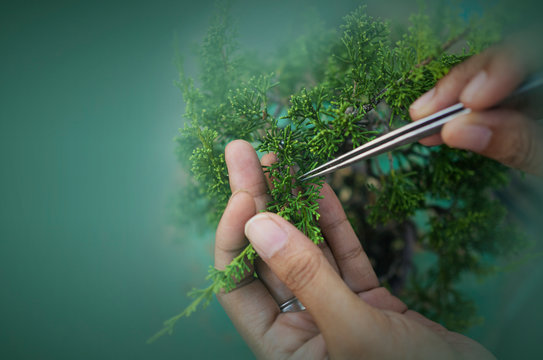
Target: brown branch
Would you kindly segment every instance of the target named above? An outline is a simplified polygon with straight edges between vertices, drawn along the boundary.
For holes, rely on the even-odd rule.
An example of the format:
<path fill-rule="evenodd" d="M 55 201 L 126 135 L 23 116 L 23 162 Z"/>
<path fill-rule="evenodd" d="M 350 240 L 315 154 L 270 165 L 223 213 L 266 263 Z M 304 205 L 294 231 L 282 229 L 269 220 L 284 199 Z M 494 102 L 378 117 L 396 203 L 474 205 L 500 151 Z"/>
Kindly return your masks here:
<path fill-rule="evenodd" d="M 445 43 L 443 44 L 441 48 L 441 52 L 445 52 L 447 50 L 463 38 L 469 33 L 471 29 L 468 26 L 464 31 L 455 37 L 450 39 Z M 430 56 L 415 66 L 415 68 L 417 68 L 429 64 L 436 57 Z M 409 74 L 414 70 L 412 70 L 407 74 Z"/>
<path fill-rule="evenodd" d="M 394 172 L 393 161 L 393 157 L 391 152 L 389 151 L 387 154 L 388 159 L 389 163 L 390 170 L 390 174 L 394 175 L 395 171 Z"/>

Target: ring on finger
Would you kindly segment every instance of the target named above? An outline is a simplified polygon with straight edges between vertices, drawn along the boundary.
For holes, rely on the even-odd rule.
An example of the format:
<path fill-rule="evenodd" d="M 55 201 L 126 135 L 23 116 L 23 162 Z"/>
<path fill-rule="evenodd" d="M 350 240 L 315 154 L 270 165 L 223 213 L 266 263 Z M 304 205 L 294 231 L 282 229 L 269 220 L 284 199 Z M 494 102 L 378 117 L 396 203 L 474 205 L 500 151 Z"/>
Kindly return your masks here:
<path fill-rule="evenodd" d="M 304 305 L 295 297 L 292 298 L 279 305 L 280 310 L 282 313 L 291 312 L 298 312 L 303 311 L 306 309 Z"/>

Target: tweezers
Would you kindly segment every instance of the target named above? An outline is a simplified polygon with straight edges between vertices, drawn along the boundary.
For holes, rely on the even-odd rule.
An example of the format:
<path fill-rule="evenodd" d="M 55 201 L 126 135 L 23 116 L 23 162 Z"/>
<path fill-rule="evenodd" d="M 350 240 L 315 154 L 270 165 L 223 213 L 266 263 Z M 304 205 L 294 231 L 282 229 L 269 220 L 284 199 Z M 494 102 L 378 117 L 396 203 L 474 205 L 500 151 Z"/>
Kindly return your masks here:
<path fill-rule="evenodd" d="M 444 124 L 461 115 L 470 113 L 471 109 L 467 108 L 461 102 L 453 105 L 417 121 L 410 123 L 376 138 L 342 155 L 327 162 L 304 174 L 299 179 L 303 181 L 330 173 L 352 164 L 393 150 L 401 146 L 412 143 L 436 133 L 440 131 Z M 538 74 L 525 82 L 504 100 L 502 104 L 512 98 L 535 89 L 543 85 L 543 74 Z"/>

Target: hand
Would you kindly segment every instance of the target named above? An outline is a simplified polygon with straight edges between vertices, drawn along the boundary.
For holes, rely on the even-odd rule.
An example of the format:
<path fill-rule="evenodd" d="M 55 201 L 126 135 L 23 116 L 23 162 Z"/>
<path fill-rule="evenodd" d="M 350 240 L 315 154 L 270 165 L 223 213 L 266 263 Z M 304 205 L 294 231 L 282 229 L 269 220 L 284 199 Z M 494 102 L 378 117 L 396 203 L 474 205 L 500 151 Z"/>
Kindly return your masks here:
<path fill-rule="evenodd" d="M 443 127 L 441 133 L 422 140 L 421 143 L 431 146 L 444 143 L 451 147 L 470 150 L 499 161 L 506 165 L 531 173 L 543 176 L 543 131 L 541 126 L 520 112 L 509 109 L 487 109 L 499 103 L 520 85 L 526 76 L 540 65 L 541 54 L 531 45 L 531 53 L 516 41 L 504 46 L 493 48 L 471 58 L 452 69 L 449 74 L 439 81 L 435 87 L 426 93 L 411 105 L 410 114 L 413 120 L 420 119 L 459 101 L 474 111 L 470 113 L 452 120 Z M 518 39 L 526 39 L 525 35 Z"/>
<path fill-rule="evenodd" d="M 261 257 L 256 265 L 259 275 L 258 280 L 250 277 L 234 290 L 217 296 L 238 330 L 259 358 L 275 359 L 288 358 L 311 359 L 338 358 L 342 359 L 361 358 L 455 358 L 459 356 L 476 359 L 492 358 L 491 354 L 471 339 L 449 331 L 419 314 L 406 308 L 405 304 L 381 287 L 368 259 L 347 219 L 339 201 L 329 186 L 325 185 L 322 190 L 323 198 L 320 203 L 320 225 L 326 240 L 319 248 L 287 221 L 274 214 L 268 213 L 255 214 L 265 206 L 267 184 L 257 157 L 250 144 L 237 140 L 229 144 L 226 150 L 226 160 L 233 193 L 216 232 L 215 266 L 221 270 L 248 244 L 243 231 Z M 307 311 L 281 313 L 278 306 L 293 294 L 307 307 Z M 273 155 L 263 157 L 263 164 L 273 162 Z"/>

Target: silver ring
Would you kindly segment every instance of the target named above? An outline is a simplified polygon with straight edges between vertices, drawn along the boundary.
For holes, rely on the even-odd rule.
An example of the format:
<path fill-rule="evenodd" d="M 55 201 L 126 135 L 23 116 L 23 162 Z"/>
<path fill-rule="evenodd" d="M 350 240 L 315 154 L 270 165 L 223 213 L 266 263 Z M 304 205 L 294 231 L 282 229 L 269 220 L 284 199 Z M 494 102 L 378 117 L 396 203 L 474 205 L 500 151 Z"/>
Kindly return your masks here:
<path fill-rule="evenodd" d="M 280 311 L 284 313 L 287 312 L 296 312 L 303 311 L 306 309 L 304 305 L 295 297 L 294 297 L 279 305 L 280 309 Z"/>

